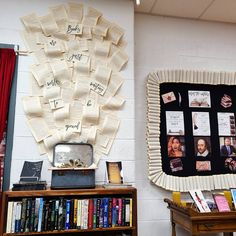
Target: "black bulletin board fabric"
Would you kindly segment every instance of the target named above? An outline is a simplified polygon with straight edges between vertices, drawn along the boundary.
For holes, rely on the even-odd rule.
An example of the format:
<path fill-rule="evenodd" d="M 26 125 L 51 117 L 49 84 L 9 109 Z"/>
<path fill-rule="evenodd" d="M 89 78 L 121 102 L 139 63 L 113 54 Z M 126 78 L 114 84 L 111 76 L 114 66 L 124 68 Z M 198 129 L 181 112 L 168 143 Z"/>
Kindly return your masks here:
<path fill-rule="evenodd" d="M 234 113 L 234 120 L 236 116 L 236 85 L 214 85 L 182 83 L 160 83 L 160 93 L 161 109 L 160 138 L 162 162 L 162 166 L 163 172 L 169 175 L 183 177 L 201 175 L 201 176 L 208 175 L 225 174 L 235 172 L 230 168 L 226 167 L 226 159 L 230 157 L 223 156 L 220 152 L 221 145 L 220 140 L 221 136 L 219 135 L 217 113 L 219 112 Z M 185 140 L 185 155 L 180 158 L 182 165 L 182 170 L 172 172 L 171 168 L 170 161 L 178 158 L 169 157 L 167 148 L 168 142 L 168 138 L 166 127 L 166 111 L 182 111 L 184 115 L 184 121 L 185 133 L 182 138 Z M 203 136 L 211 142 L 210 151 L 210 155 L 206 157 L 201 157 L 196 155 L 196 143 L 193 142 L 199 137 L 193 135 L 192 112 L 209 112 L 210 130 L 210 136 Z M 188 92 L 189 90 L 196 91 L 209 91 L 210 93 L 211 107 L 207 108 L 197 107 L 189 107 L 189 101 Z M 196 161 L 209 161 L 211 165 L 211 171 L 196 171 Z M 177 100 L 167 103 L 163 103 L 162 95 L 171 92 L 173 92 Z M 226 108 L 221 105 L 221 99 L 225 94 L 232 99 L 232 105 Z M 236 158 L 232 155 L 231 160 L 235 160 Z M 234 139 L 235 135 L 231 135 L 230 138 Z"/>

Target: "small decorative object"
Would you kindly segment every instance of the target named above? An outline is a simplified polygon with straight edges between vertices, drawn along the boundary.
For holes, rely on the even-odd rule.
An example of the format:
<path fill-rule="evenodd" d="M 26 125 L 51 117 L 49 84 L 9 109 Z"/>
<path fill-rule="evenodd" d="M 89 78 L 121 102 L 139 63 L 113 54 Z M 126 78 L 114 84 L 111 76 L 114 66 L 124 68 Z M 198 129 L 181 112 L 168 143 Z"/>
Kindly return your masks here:
<path fill-rule="evenodd" d="M 122 184 L 123 182 L 123 176 L 122 167 L 122 163 L 121 161 L 115 162 L 108 162 L 107 160 L 106 164 L 108 180 L 109 183 L 114 184 Z"/>
<path fill-rule="evenodd" d="M 182 203 L 181 202 L 181 193 L 179 192 L 174 192 L 176 191 L 172 192 L 172 198 L 173 202 L 177 203 L 178 204 Z"/>
<path fill-rule="evenodd" d="M 220 212 L 226 212 L 230 211 L 230 208 L 227 200 L 225 196 L 223 195 L 225 194 L 213 194 L 213 197 L 219 211 Z"/>
<path fill-rule="evenodd" d="M 233 207 L 233 206 L 232 202 L 233 204 L 232 200 L 232 196 L 230 191 L 224 191 L 224 195 L 226 198 L 228 202 L 230 209 L 234 208 Z"/>
<path fill-rule="evenodd" d="M 24 163 L 20 177 L 20 179 L 19 183 L 17 183 L 13 184 L 13 186 L 12 190 L 14 191 L 18 191 L 37 190 L 42 190 L 46 189 L 46 185 L 47 185 L 46 181 L 41 181 L 41 173 L 43 162 L 44 161 L 33 162 L 25 161 Z"/>
<path fill-rule="evenodd" d="M 82 188 L 95 188 L 95 169 L 93 166 L 93 149 L 92 145 L 88 144 L 80 143 L 58 143 L 54 148 L 54 154 L 53 161 L 54 167 L 50 169 L 52 169 L 52 175 L 51 188 L 54 189 Z"/>
<path fill-rule="evenodd" d="M 200 212 L 211 212 L 211 211 L 203 195 L 201 190 L 190 190 L 189 192 L 197 207 Z"/>

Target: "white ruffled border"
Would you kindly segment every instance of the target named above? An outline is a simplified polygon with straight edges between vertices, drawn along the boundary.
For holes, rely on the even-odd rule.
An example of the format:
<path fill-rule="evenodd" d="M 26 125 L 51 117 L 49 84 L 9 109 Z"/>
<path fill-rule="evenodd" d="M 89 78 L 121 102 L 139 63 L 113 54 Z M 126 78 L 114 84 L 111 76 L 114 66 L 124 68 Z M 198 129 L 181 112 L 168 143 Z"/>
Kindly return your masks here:
<path fill-rule="evenodd" d="M 184 70 L 160 70 L 154 73 L 149 73 L 147 81 L 147 147 L 149 178 L 154 184 L 168 190 L 186 192 L 190 190 L 196 189 L 207 190 L 236 188 L 236 174 L 227 174 L 207 176 L 200 176 L 178 177 L 165 174 L 162 170 L 161 148 L 160 141 L 160 114 L 161 110 L 160 103 L 160 84 L 168 82 L 181 83 L 206 84 L 215 85 L 219 84 L 232 85 L 236 85 L 236 72 L 212 72 L 206 71 Z"/>

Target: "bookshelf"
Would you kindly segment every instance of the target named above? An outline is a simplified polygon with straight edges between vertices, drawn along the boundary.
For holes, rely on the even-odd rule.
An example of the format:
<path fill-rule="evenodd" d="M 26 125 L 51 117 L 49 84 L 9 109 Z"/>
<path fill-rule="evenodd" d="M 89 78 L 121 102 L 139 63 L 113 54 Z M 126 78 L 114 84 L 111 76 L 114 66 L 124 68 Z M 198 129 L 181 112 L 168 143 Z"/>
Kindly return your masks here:
<path fill-rule="evenodd" d="M 23 191 L 7 191 L 3 193 L 3 206 L 1 214 L 0 223 L 0 236 L 23 235 L 69 235 L 78 234 L 83 235 L 90 234 L 96 236 L 104 235 L 105 236 L 117 236 L 123 235 L 132 236 L 137 236 L 137 190 L 133 187 L 110 189 L 106 189 L 102 186 L 98 186 L 93 189 L 75 189 L 57 190 L 53 190 Z M 6 233 L 7 227 L 8 210 L 8 206 L 10 202 L 22 202 L 23 199 L 35 199 L 38 198 L 42 198 L 46 202 L 55 201 L 59 199 L 66 199 L 62 202 L 72 201 L 76 201 L 74 199 L 82 201 L 86 199 L 93 199 L 94 203 L 100 199 L 100 202 L 104 202 L 108 201 L 102 199 L 108 199 L 110 201 L 117 202 L 116 208 L 118 209 L 116 215 L 117 213 L 116 221 L 110 225 L 102 225 L 101 220 L 105 216 L 99 212 L 100 218 L 97 218 L 97 223 L 100 219 L 100 225 L 95 225 L 99 227 L 94 227 L 82 227 L 70 229 L 64 229 L 63 226 L 61 230 L 43 230 L 39 232 L 22 232 Z M 126 219 L 125 213 L 129 214 L 127 208 L 130 214 L 128 218 L 131 222 L 122 222 Z M 130 209 L 117 204 L 121 202 L 121 204 L 126 204 L 130 203 Z M 122 216 L 122 221 L 118 222 L 117 220 L 119 212 Z M 123 213 L 124 208 L 128 212 Z M 82 218 L 82 222 L 84 220 L 84 214 Z M 95 218 L 96 220 L 96 215 L 94 211 Z M 113 214 L 113 211 L 109 216 Z M 122 210 L 119 211 L 120 207 Z M 68 212 L 65 210 L 67 215 Z M 65 218 L 64 222 L 67 220 Z"/>

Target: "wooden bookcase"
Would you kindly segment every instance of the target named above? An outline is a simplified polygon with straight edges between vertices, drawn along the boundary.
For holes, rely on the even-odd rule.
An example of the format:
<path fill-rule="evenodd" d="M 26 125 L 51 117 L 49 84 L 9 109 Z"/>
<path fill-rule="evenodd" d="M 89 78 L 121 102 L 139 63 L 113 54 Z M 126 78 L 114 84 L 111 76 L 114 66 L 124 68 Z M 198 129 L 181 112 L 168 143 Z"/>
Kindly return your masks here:
<path fill-rule="evenodd" d="M 58 190 L 51 190 L 25 191 L 7 191 L 3 193 L 3 200 L 1 216 L 0 221 L 0 236 L 25 235 L 59 235 L 57 234 L 66 235 L 72 235 L 74 234 L 84 236 L 82 235 L 107 236 L 111 236 L 122 235 L 122 233 L 132 236 L 137 236 L 137 191 L 134 187 L 109 189 L 99 186 L 94 189 L 80 189 Z M 132 198 L 132 226 L 119 226 L 107 228 L 85 229 L 54 230 L 52 231 L 35 232 L 15 233 L 6 233 L 7 217 L 8 202 L 13 201 L 20 201 L 24 198 L 34 198 L 39 197 L 50 199 L 61 197 L 68 198 L 78 198 L 82 199 L 91 198 Z"/>

